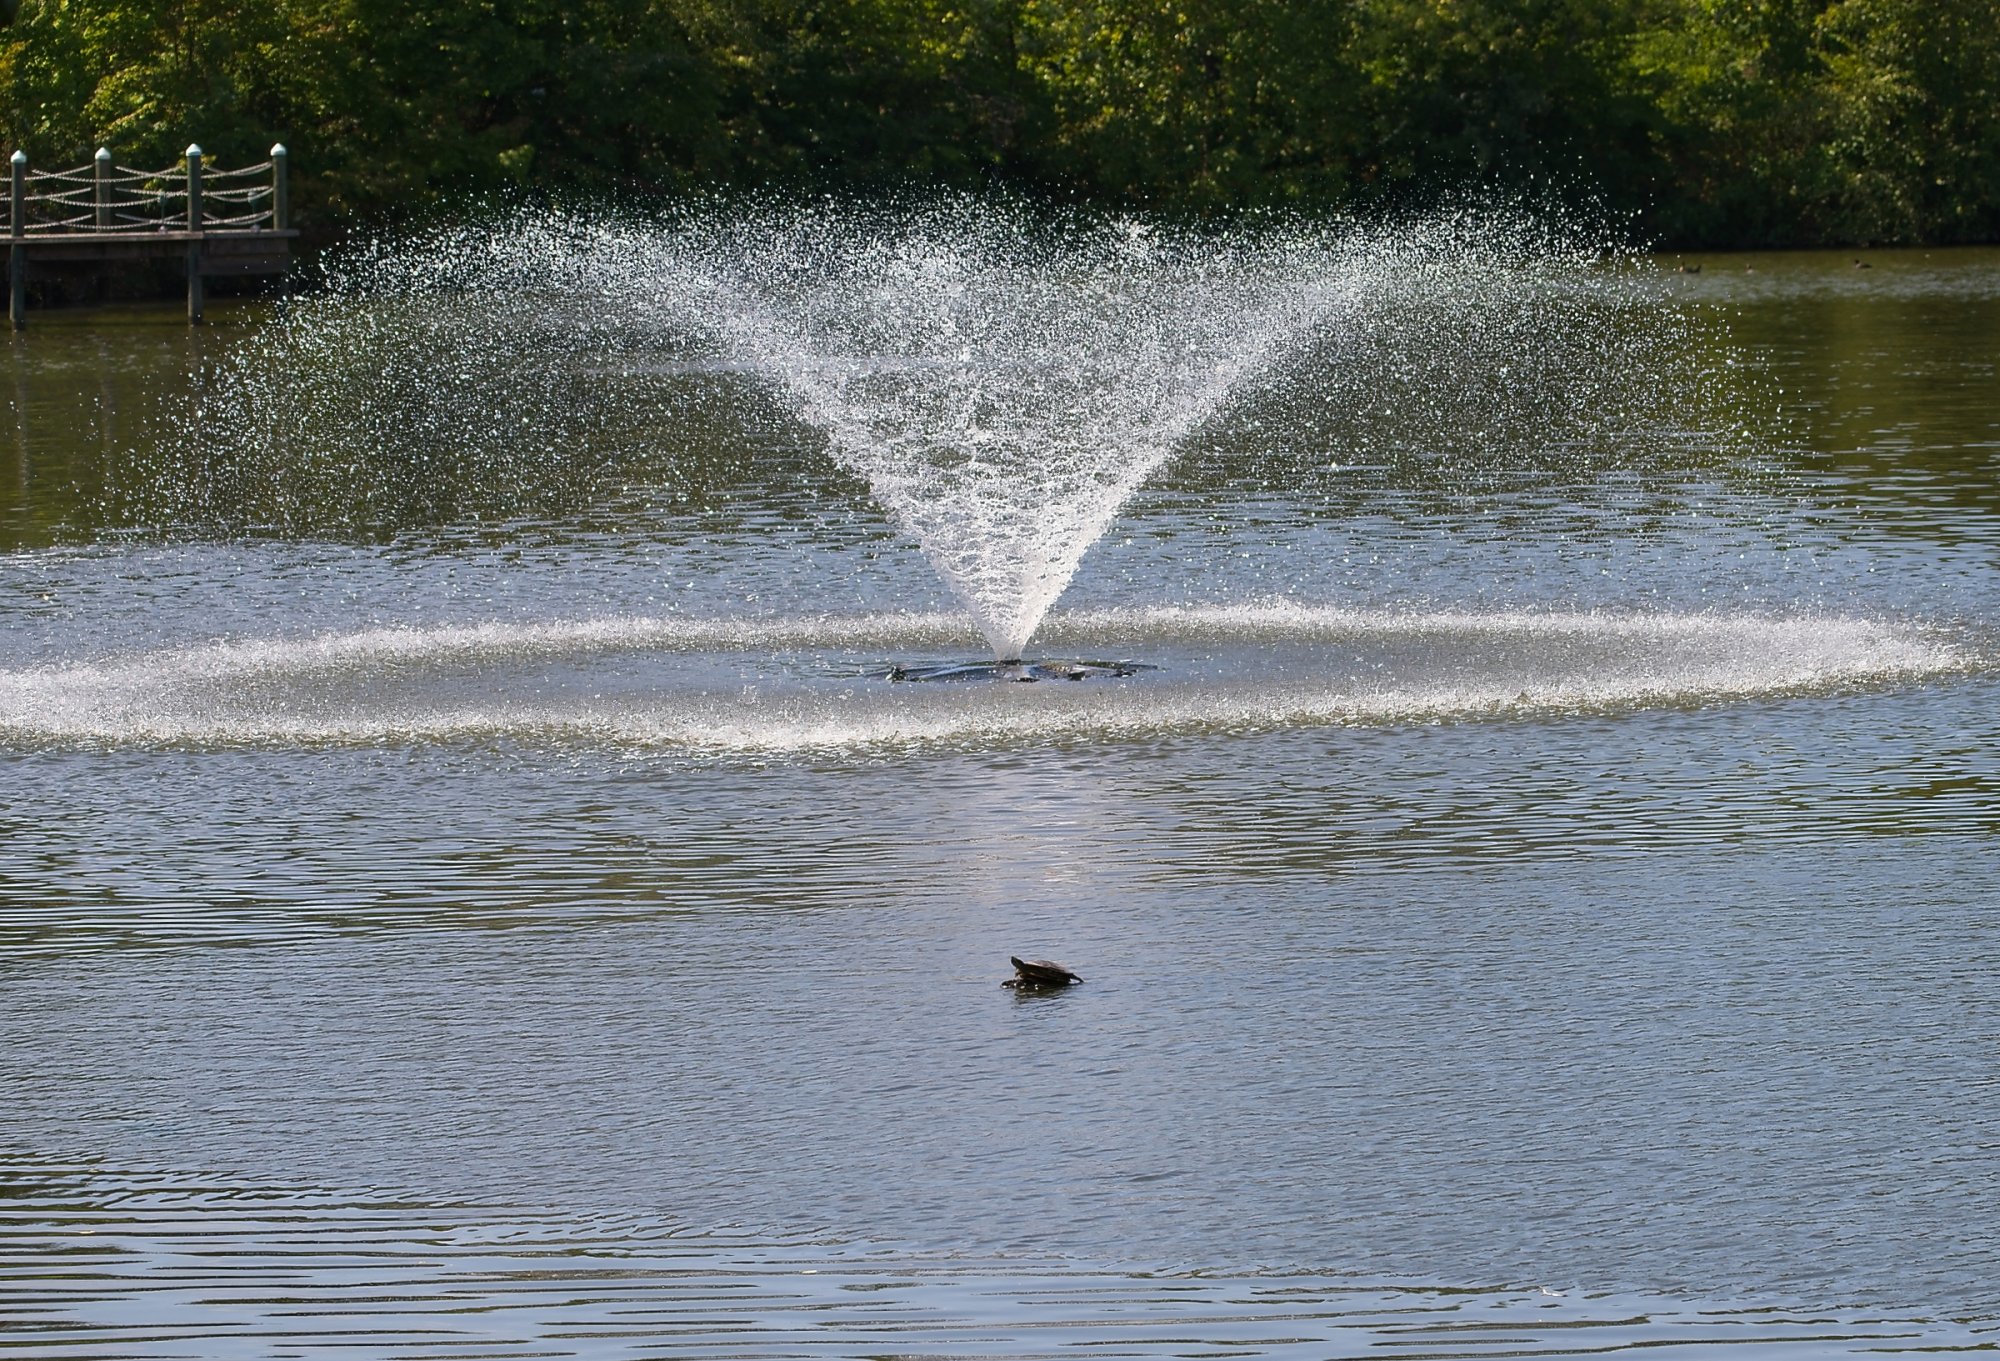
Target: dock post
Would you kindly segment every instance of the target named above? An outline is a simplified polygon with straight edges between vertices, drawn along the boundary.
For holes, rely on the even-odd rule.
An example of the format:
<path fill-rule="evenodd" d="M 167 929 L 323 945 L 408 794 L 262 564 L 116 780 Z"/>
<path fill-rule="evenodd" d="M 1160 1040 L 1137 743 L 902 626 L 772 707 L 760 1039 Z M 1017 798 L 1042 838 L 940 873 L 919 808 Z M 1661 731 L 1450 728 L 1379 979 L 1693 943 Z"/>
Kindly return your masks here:
<path fill-rule="evenodd" d="M 273 144 L 270 152 L 272 169 L 272 230 L 282 232 L 290 229 L 289 186 L 289 152 L 282 142 Z M 278 294 L 281 301 L 289 301 L 291 294 L 291 277 L 289 265 L 279 274 Z"/>
<path fill-rule="evenodd" d="M 27 208 L 25 186 L 27 159 L 25 152 L 18 149 L 12 154 L 10 165 L 10 234 L 12 238 L 9 250 L 10 297 L 10 315 L 13 329 L 24 329 L 26 318 L 26 255 L 23 239 L 25 235 Z"/>
<path fill-rule="evenodd" d="M 95 226 L 101 230 L 112 227 L 111 185 L 112 157 L 107 147 L 100 147 L 95 154 Z"/>
<path fill-rule="evenodd" d="M 272 169 L 272 230 L 282 231 L 290 228 L 288 172 L 288 152 L 283 143 L 273 144 L 270 152 Z"/>
<path fill-rule="evenodd" d="M 201 237 L 204 221 L 202 198 L 202 151 L 198 144 L 190 144 L 186 152 L 187 198 L 187 228 L 192 237 L 187 248 L 188 319 L 190 324 L 199 324 L 203 318 L 204 295 L 201 271 L 202 244 Z"/>

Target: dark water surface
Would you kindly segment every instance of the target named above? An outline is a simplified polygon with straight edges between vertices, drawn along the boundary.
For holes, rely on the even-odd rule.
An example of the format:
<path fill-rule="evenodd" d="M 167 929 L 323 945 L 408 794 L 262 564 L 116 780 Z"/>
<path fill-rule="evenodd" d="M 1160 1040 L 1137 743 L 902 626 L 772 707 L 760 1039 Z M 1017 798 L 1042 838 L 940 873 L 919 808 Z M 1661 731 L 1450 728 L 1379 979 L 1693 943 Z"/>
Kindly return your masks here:
<path fill-rule="evenodd" d="M 190 334 L 171 313 L 39 315 L 12 343 L 13 435 L 0 474 L 0 1356 L 1435 1356 L 1992 1349 L 2000 1338 L 2000 442 L 2000 251 L 1710 258 L 1671 284 L 1707 337 L 1707 414 L 1670 440 L 1538 446 L 1516 434 L 1385 444 L 1336 428 L 1280 456 L 1241 431 L 1191 449 L 1127 506 L 1039 637 L 1049 656 L 1137 657 L 1161 668 L 1121 680 L 971 687 L 891 684 L 882 667 L 976 658 L 980 647 L 927 566 L 811 438 L 738 418 L 743 397 L 627 375 L 597 394 L 621 415 L 583 446 L 414 470 L 362 450 L 316 449 L 256 470 L 200 457 L 215 369 L 260 323 L 246 312 Z M 1089 981 L 1040 998 L 1000 989 L 1010 952 L 1062 958 Z"/>

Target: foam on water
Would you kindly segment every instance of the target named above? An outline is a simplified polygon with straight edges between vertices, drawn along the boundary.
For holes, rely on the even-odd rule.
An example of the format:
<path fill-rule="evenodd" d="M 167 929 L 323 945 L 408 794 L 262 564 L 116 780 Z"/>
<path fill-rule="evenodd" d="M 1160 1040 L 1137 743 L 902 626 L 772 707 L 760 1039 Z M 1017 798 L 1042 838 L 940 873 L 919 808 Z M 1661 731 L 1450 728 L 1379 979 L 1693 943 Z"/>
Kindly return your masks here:
<path fill-rule="evenodd" d="M 788 617 L 753 621 L 640 617 L 429 628 L 383 628 L 294 639 L 225 640 L 147 653 L 0 671 L 0 732 L 16 743 L 352 744 L 518 738 L 720 752 L 796 752 L 897 744 L 1003 744 L 1306 725 L 1431 722 L 1697 704 L 1942 675 L 1976 666 L 1975 655 L 1926 629 L 1857 617 L 1557 612 L 1381 611 L 1271 601 L 1252 605 L 1091 611 L 1056 616 L 1049 638 L 1128 649 L 1162 665 L 1161 671 L 1084 686 L 907 687 L 864 674 L 883 649 L 936 653 L 968 638 L 965 621 L 938 614 Z"/>

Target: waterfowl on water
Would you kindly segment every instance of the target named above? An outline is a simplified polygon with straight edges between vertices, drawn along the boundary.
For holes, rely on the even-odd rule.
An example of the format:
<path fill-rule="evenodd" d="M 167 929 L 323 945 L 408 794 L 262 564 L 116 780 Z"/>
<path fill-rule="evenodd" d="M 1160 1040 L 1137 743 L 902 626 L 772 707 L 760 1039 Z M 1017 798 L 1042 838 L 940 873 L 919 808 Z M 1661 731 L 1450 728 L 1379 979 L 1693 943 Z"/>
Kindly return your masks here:
<path fill-rule="evenodd" d="M 1080 976 L 1059 963 L 1046 960 L 1026 960 L 1010 956 L 1010 960 L 1016 971 L 1016 977 L 1005 981 L 1002 986 L 1021 989 L 1061 988 L 1083 980 Z"/>

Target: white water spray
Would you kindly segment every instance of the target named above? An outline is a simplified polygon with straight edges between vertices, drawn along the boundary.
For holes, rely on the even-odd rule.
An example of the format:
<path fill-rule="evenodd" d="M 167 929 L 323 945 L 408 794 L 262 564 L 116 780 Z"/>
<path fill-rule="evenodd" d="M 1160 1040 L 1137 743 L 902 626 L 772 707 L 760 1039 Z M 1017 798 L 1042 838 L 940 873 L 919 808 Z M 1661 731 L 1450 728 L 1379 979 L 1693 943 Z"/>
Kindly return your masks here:
<path fill-rule="evenodd" d="M 997 659 L 1019 658 L 1043 618 L 1126 499 L 1244 384 L 1366 284 L 1348 260 L 1296 242 L 1230 244 L 1208 239 L 1163 240 L 1137 224 L 1097 221 L 1089 229 L 1037 230 L 1010 216 L 936 213 L 877 234 L 825 233 L 797 220 L 765 227 L 715 265 L 706 318 L 733 353 L 778 379 L 800 418 L 826 432 L 834 457 L 859 475 L 967 606 Z"/>
<path fill-rule="evenodd" d="M 277 435 L 220 455 L 214 430 L 201 431 L 199 473 L 234 496 L 267 485 L 273 508 L 244 507 L 264 523 L 312 533 L 319 506 L 348 504 L 371 532 L 413 514 L 447 520 L 485 487 L 582 487 L 620 437 L 670 438 L 686 395 L 642 391 L 629 376 L 710 372 L 739 388 L 760 388 L 786 416 L 816 432 L 948 583 L 999 660 L 1017 658 L 1128 497 L 1178 452 L 1239 437 L 1258 406 L 1276 423 L 1321 422 L 1297 441 L 1319 465 L 1375 456 L 1337 446 L 1357 440 L 1434 457 L 1483 459 L 1509 429 L 1577 445 L 1651 421 L 1678 363 L 1678 314 L 1663 310 L 1645 272 L 1605 266 L 1594 245 L 1519 213 L 1464 212 L 1374 228 L 1336 222 L 1201 233 L 961 199 L 898 208 L 823 204 L 742 211 L 690 210 L 670 222 L 527 215 L 498 227 L 457 228 L 349 258 L 331 294 L 298 307 L 214 386 L 218 402 L 244 401 L 220 428 Z M 1274 482 L 1285 476 L 1275 429 L 1259 436 Z"/>

